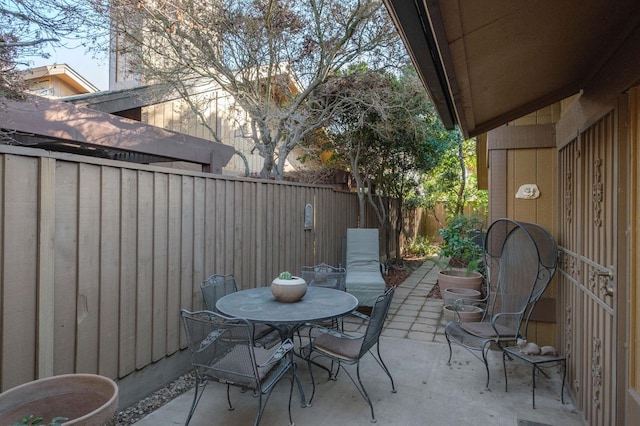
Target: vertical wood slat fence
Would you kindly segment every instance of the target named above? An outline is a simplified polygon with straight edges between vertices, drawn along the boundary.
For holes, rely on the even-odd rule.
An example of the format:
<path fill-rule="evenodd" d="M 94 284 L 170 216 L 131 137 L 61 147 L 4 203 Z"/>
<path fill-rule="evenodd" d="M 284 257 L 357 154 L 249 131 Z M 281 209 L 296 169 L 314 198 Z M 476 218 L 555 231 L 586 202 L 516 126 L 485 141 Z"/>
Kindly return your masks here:
<path fill-rule="evenodd" d="M 241 289 L 265 285 L 282 270 L 298 271 L 301 266 L 323 262 L 340 264 L 342 239 L 348 227 L 358 226 L 358 202 L 355 194 L 317 186 L 233 178 L 0 145 L 0 302 L 0 385 L 2 390 L 40 377 L 71 372 L 96 373 L 118 379 L 186 347 L 179 316 L 180 308 L 202 309 L 199 282 L 211 273 L 235 273 Z M 304 212 L 307 202 L 313 205 L 314 223 L 312 230 L 304 230 Z"/>

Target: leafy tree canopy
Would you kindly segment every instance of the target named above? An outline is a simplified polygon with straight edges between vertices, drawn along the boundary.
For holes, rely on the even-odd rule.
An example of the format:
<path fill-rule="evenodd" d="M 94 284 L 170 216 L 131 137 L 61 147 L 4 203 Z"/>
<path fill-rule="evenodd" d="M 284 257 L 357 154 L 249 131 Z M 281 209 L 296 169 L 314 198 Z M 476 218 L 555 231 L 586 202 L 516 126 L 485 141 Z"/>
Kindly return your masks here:
<path fill-rule="evenodd" d="M 164 82 L 188 98 L 192 78 L 215 84 L 233 97 L 237 107 L 248 115 L 251 125 L 245 134 L 264 161 L 261 176 L 281 178 L 286 157 L 298 143 L 326 124 L 341 108 L 342 104 L 327 104 L 323 99 L 327 86 L 339 72 L 355 62 L 364 61 L 371 67 L 378 69 L 397 65 L 399 55 L 404 58 L 404 49 L 382 3 L 376 0 L 267 0 L 223 0 L 212 2 L 185 0 L 178 2 L 161 2 L 149 0 L 114 0 L 109 12 L 115 25 L 117 48 L 133 72 L 140 72 L 144 82 Z M 191 102 L 194 111 L 203 111 L 202 105 Z M 210 103 L 211 99 L 201 98 L 199 102 Z"/>

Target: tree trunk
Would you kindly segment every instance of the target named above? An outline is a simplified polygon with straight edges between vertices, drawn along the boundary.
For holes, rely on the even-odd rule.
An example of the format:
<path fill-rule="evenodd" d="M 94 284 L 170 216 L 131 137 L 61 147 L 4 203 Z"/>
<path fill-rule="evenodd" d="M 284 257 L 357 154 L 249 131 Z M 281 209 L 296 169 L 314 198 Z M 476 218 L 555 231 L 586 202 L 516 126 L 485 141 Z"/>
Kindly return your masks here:
<path fill-rule="evenodd" d="M 402 205 L 403 207 L 403 198 L 400 196 L 398 210 L 396 218 L 396 227 L 395 234 L 396 252 L 395 261 L 397 265 L 402 264 L 402 256 L 400 243 L 402 230 L 403 230 L 403 223 L 404 219 Z"/>
<path fill-rule="evenodd" d="M 455 216 L 464 214 L 464 195 L 466 187 L 466 170 L 464 161 L 465 159 L 463 147 L 463 142 L 462 137 L 458 137 L 458 156 L 459 164 L 461 172 L 461 179 L 459 191 L 458 190 L 455 211 Z"/>

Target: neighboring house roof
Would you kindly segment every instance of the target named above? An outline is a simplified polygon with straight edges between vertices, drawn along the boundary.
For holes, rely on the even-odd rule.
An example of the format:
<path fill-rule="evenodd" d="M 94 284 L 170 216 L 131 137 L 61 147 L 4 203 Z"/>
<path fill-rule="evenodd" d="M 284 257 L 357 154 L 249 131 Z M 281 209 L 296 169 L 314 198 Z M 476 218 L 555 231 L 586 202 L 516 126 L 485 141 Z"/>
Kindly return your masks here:
<path fill-rule="evenodd" d="M 139 108 L 153 104 L 177 99 L 181 96 L 166 86 L 162 85 L 149 85 L 132 88 L 83 94 L 66 97 L 60 100 L 79 106 L 88 107 L 92 109 L 107 113 L 116 113 L 135 108 Z"/>
<path fill-rule="evenodd" d="M 67 151 L 88 155 L 142 163 L 170 161 L 182 161 L 204 165 L 211 172 L 220 173 L 234 153 L 234 148 L 209 141 L 94 110 L 40 97 L 30 96 L 23 102 L 0 99 L 0 103 L 5 107 L 0 112 L 0 127 L 11 134 L 13 139 L 20 143 L 45 149 Z"/>
<path fill-rule="evenodd" d="M 622 68 L 631 66 L 636 70 L 620 77 L 620 92 L 629 87 L 638 70 L 640 37 L 640 4 L 635 0 L 616 1 L 614 6 L 607 2 L 585 2 L 565 0 L 544 0 L 535 2 L 503 1 L 446 1 L 428 0 L 413 2 L 402 0 L 384 0 L 424 84 L 427 88 L 446 127 L 451 128 L 458 123 L 465 136 L 475 136 L 589 88 L 595 77 L 607 78 L 614 66 L 618 73 L 625 72 Z"/>
<path fill-rule="evenodd" d="M 69 90 L 79 94 L 84 93 L 91 93 L 98 92 L 99 89 L 66 64 L 55 64 L 53 65 L 43 66 L 26 70 L 23 74 L 23 79 L 29 84 L 36 85 L 32 88 L 34 93 L 43 96 L 52 96 L 56 97 L 69 95 L 69 93 L 51 93 L 52 89 L 55 91 L 51 84 L 46 87 L 38 87 L 37 82 L 46 78 L 57 79 L 64 83 Z"/>

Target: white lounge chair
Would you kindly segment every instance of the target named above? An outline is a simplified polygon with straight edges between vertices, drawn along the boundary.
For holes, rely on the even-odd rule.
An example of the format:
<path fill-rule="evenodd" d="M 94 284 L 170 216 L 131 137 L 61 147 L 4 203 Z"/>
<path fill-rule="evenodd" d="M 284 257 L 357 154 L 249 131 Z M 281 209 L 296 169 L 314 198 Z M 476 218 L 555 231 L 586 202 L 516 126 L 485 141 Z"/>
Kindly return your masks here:
<path fill-rule="evenodd" d="M 355 296 L 359 302 L 359 306 L 365 306 L 372 307 L 379 296 L 385 292 L 386 286 L 382 273 L 382 268 L 380 262 L 378 229 L 372 228 L 348 228 L 347 233 L 346 266 L 346 287 L 347 291 Z"/>

